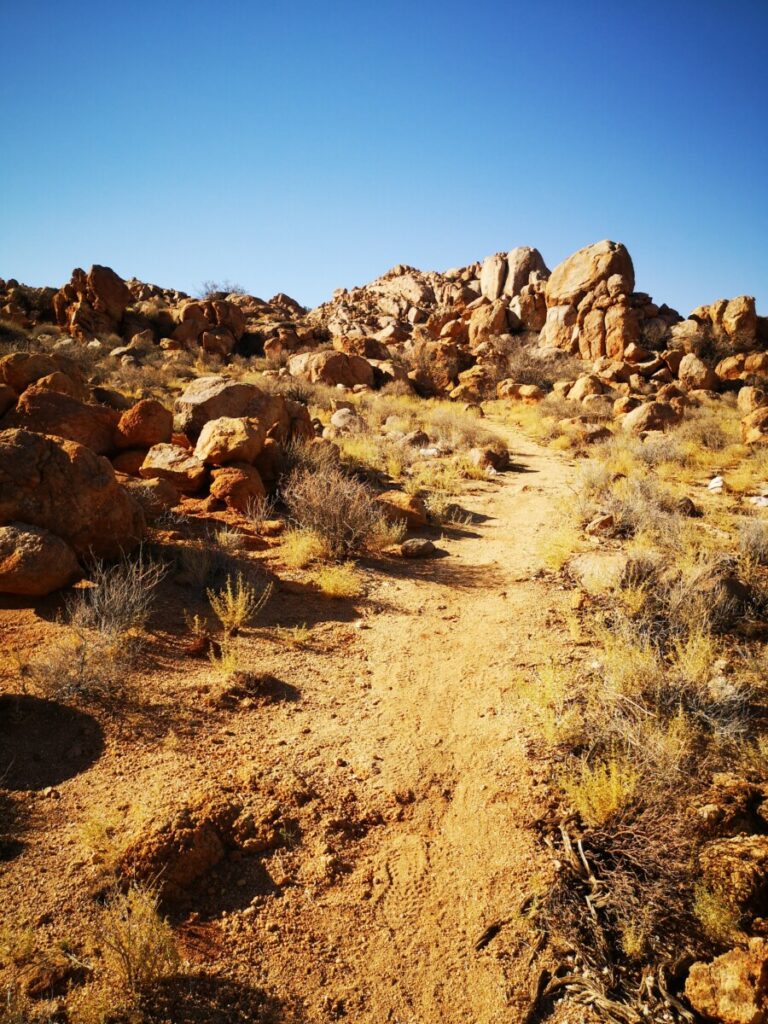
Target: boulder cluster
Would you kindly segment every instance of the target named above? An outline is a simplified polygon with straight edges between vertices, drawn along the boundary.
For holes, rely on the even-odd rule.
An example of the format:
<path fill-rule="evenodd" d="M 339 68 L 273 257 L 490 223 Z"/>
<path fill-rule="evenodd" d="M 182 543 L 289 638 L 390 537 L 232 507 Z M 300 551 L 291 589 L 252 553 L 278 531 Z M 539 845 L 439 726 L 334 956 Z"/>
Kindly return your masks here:
<path fill-rule="evenodd" d="M 0 592 L 40 597 L 76 580 L 89 558 L 116 558 L 141 543 L 148 519 L 177 504 L 182 494 L 203 497 L 212 509 L 228 507 L 241 513 L 274 486 L 281 470 L 283 444 L 299 438 L 314 439 L 314 429 L 305 405 L 217 375 L 196 379 L 177 400 L 174 412 L 152 399 L 129 404 L 117 393 L 88 386 L 75 362 L 60 354 L 13 353 L 0 359 Z"/>
<path fill-rule="evenodd" d="M 284 293 L 265 301 L 239 291 L 207 290 L 205 299 L 120 276 L 106 266 L 75 270 L 62 288 L 35 288 L 0 279 L 0 318 L 44 335 L 49 324 L 52 352 L 15 352 L 0 360 L 0 532 L 0 591 L 41 594 L 75 577 L 85 557 L 111 557 L 140 541 L 145 517 L 176 503 L 182 493 L 242 512 L 274 485 L 280 473 L 282 445 L 295 438 L 314 438 L 314 427 L 303 403 L 217 374 L 192 381 L 171 410 L 156 401 L 129 402 L 115 391 L 90 385 L 71 346 L 92 346 L 122 366 L 141 368 L 149 352 L 160 349 L 170 362 L 184 352 L 205 352 L 225 363 L 232 357 L 267 356 L 266 377 L 292 377 L 345 390 L 362 391 L 394 383 L 424 396 L 439 395 L 474 404 L 487 396 L 533 404 L 549 396 L 549 387 L 516 376 L 511 368 L 534 356 L 571 370 L 551 383 L 551 393 L 571 403 L 565 424 L 587 442 L 608 436 L 610 421 L 634 433 L 666 429 L 694 405 L 728 391 L 736 391 L 745 444 L 768 441 L 768 319 L 757 315 L 754 299 L 743 295 L 696 308 L 687 319 L 636 290 L 633 261 L 623 244 L 605 240 L 580 249 L 550 271 L 537 249 L 523 246 L 441 274 L 400 265 L 364 287 L 337 290 L 329 301 L 309 311 Z"/>

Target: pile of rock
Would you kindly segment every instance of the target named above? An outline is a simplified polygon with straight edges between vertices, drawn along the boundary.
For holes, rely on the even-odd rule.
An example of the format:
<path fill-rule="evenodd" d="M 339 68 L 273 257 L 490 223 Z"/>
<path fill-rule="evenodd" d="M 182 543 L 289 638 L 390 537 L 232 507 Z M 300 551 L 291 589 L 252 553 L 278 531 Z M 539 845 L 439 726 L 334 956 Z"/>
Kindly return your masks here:
<path fill-rule="evenodd" d="M 133 548 L 144 535 L 146 517 L 178 504 L 182 494 L 199 496 L 211 510 L 226 507 L 241 513 L 275 486 L 282 468 L 283 445 L 297 439 L 314 439 L 314 428 L 304 404 L 215 375 L 194 380 L 175 403 L 175 414 L 155 400 L 144 400 L 120 409 L 98 400 L 102 390 L 88 387 L 75 363 L 59 354 L 16 353 L 0 358 L 0 531 L 0 593 L 45 594 L 72 581 L 80 573 L 80 560 L 87 556 L 112 558 Z"/>

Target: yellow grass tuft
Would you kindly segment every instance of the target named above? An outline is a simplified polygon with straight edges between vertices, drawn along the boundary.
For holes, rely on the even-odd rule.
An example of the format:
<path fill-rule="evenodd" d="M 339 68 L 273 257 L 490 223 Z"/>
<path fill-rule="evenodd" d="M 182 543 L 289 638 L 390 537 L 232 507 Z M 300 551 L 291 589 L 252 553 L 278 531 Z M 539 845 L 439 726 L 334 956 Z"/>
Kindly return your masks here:
<path fill-rule="evenodd" d="M 328 597 L 339 599 L 355 599 L 364 593 L 363 576 L 352 562 L 322 566 L 313 573 L 313 580 L 323 594 Z"/>

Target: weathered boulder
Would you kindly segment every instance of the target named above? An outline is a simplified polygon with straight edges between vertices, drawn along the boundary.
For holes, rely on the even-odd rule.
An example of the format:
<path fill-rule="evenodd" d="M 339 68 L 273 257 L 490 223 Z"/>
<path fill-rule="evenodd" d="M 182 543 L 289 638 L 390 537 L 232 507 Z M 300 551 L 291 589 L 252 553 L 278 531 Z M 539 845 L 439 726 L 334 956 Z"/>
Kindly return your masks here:
<path fill-rule="evenodd" d="M 18 522 L 44 528 L 65 540 L 79 556 L 114 557 L 135 547 L 143 537 L 145 525 L 142 509 L 118 483 L 111 464 L 88 448 L 73 442 L 25 430 L 5 430 L 0 433 L 0 525 Z"/>
<path fill-rule="evenodd" d="M 742 440 L 745 444 L 762 443 L 768 442 L 768 407 L 760 406 L 743 418 L 741 422 L 741 430 Z"/>
<path fill-rule="evenodd" d="M 718 378 L 715 372 L 711 369 L 694 353 L 686 353 L 680 362 L 678 370 L 678 377 L 682 385 L 689 390 L 701 389 L 712 390 L 717 386 Z"/>
<path fill-rule="evenodd" d="M 483 339 L 500 335 L 507 332 L 508 327 L 507 314 L 507 304 L 503 301 L 498 299 L 491 302 L 480 305 L 471 312 L 468 327 L 469 346 L 473 346 Z"/>
<path fill-rule="evenodd" d="M 498 299 L 502 293 L 507 271 L 507 262 L 504 254 L 499 253 L 486 258 L 482 265 L 480 276 L 480 285 L 481 295 L 486 298 L 492 300 Z"/>
<path fill-rule="evenodd" d="M 532 277 L 544 280 L 549 277 L 550 273 L 538 249 L 526 246 L 520 246 L 511 250 L 507 255 L 507 271 L 503 292 L 510 297 L 518 296 L 523 288 L 531 282 Z"/>
<path fill-rule="evenodd" d="M 14 352 L 0 358 L 0 381 L 11 388 L 18 395 L 35 382 L 57 372 L 64 372 L 74 382 L 82 385 L 82 379 L 74 363 L 65 357 L 43 353 Z"/>
<path fill-rule="evenodd" d="M 80 574 L 80 567 L 74 551 L 64 540 L 43 528 L 22 523 L 12 523 L 6 526 L 0 526 L 0 592 L 28 596 L 44 596 L 73 582 Z"/>
<path fill-rule="evenodd" d="M 0 418 L 15 405 L 17 398 L 17 394 L 12 388 L 5 384 L 0 384 Z"/>
<path fill-rule="evenodd" d="M 341 384 L 348 387 L 353 387 L 357 385 L 373 386 L 374 380 L 373 369 L 368 361 L 360 356 L 334 351 L 303 353 L 290 358 L 287 365 L 291 376 L 303 376 L 313 383 L 319 382 L 334 386 Z"/>
<path fill-rule="evenodd" d="M 148 448 L 132 449 L 125 450 L 111 457 L 110 460 L 116 472 L 134 477 L 140 476 L 140 471 L 146 457 Z"/>
<path fill-rule="evenodd" d="M 768 835 L 738 835 L 711 841 L 703 846 L 699 855 L 699 862 L 704 882 L 710 890 L 724 894 L 730 905 L 744 915 L 762 917 L 766 899 L 768 895 Z"/>
<path fill-rule="evenodd" d="M 574 354 L 578 348 L 579 331 L 577 325 L 577 311 L 575 305 L 563 304 L 548 307 L 545 322 L 540 335 L 540 343 L 542 347 L 552 347 Z"/>
<path fill-rule="evenodd" d="M 266 429 L 256 418 L 236 417 L 220 417 L 205 424 L 198 438 L 195 448 L 195 456 L 203 463 L 219 466 L 234 462 L 252 463 L 262 449 L 266 436 Z"/>
<path fill-rule="evenodd" d="M 224 417 L 236 418 L 245 417 L 255 417 L 264 427 L 269 435 L 285 440 L 289 436 L 292 418 L 300 416 L 298 408 L 289 409 L 286 399 L 279 395 L 273 395 L 251 384 L 231 380 L 224 377 L 212 375 L 192 381 L 175 403 L 174 407 L 178 429 L 195 442 L 208 420 Z"/>
<path fill-rule="evenodd" d="M 425 503 L 420 496 L 398 491 L 387 491 L 377 496 L 376 501 L 385 517 L 391 521 L 398 522 L 404 522 L 408 528 L 417 528 L 427 524 L 427 511 Z"/>
<path fill-rule="evenodd" d="M 173 414 L 159 402 L 151 398 L 140 401 L 121 415 L 115 430 L 115 447 L 119 449 L 130 449 L 149 448 L 157 444 L 170 442 L 173 429 Z"/>
<path fill-rule="evenodd" d="M 685 994 L 693 1009 L 706 1019 L 726 1024 L 764 1024 L 768 1018 L 768 942 L 760 938 L 751 938 L 745 948 L 735 948 L 707 963 L 701 962 L 694 963 L 690 969 L 685 985 Z"/>
<path fill-rule="evenodd" d="M 622 422 L 623 430 L 637 434 L 653 430 L 664 430 L 669 426 L 677 422 L 679 417 L 673 406 L 668 403 L 651 401 L 643 403 L 625 415 Z"/>
<path fill-rule="evenodd" d="M 81 402 L 63 393 L 49 390 L 35 383 L 24 391 L 13 410 L 9 411 L 0 422 L 0 429 L 26 429 L 59 437 L 76 442 L 90 448 L 98 454 L 105 454 L 113 450 L 113 436 L 119 415 L 113 410 L 97 404 Z"/>
<path fill-rule="evenodd" d="M 140 471 L 142 478 L 149 479 L 156 478 L 168 480 L 183 494 L 194 494 L 201 488 L 206 476 L 206 466 L 189 450 L 173 444 L 164 443 L 153 446 L 147 453 Z"/>
<path fill-rule="evenodd" d="M 126 309 L 133 300 L 130 290 L 125 283 L 111 268 L 94 265 L 87 275 L 81 268 L 74 269 L 70 282 L 62 287 L 53 297 L 52 304 L 58 324 L 74 337 L 86 339 L 98 334 L 119 333 L 119 328 Z"/>
<path fill-rule="evenodd" d="M 621 293 L 630 294 L 634 289 L 634 268 L 629 254 L 624 245 L 606 240 L 582 248 L 562 262 L 552 272 L 546 284 L 546 298 L 548 307 L 575 305 L 590 291 L 595 291 L 602 283 L 607 288 L 608 280 L 617 275 Z"/>
<path fill-rule="evenodd" d="M 235 463 L 212 470 L 211 496 L 225 503 L 227 507 L 241 513 L 246 513 L 252 504 L 266 497 L 266 490 L 260 474 L 254 466 L 247 463 Z"/>
<path fill-rule="evenodd" d="M 768 405 L 768 395 L 760 388 L 752 386 L 745 386 L 740 388 L 737 397 L 737 407 L 744 417 L 758 409 Z"/>

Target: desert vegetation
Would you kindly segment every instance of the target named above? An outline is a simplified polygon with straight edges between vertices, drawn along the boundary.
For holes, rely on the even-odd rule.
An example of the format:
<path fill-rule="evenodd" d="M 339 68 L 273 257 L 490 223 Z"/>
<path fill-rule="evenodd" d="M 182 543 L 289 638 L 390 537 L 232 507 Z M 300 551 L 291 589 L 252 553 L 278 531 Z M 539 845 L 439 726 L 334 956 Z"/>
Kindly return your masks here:
<path fill-rule="evenodd" d="M 483 1020 L 727 1020 L 723 994 L 762 1014 L 763 993 L 750 982 L 764 963 L 766 749 L 765 639 L 768 593 L 765 323 L 746 296 L 700 308 L 687 319 L 634 289 L 634 269 L 625 247 L 608 241 L 579 251 L 550 273 L 538 251 L 524 247 L 440 276 L 403 267 L 310 311 L 283 294 L 265 302 L 228 283 L 207 282 L 197 299 L 94 267 L 55 291 L 0 282 L 4 319 L 0 327 L 0 631 L 0 904 L 14 907 L 1 921 L 2 1024 L 58 1020 L 84 1024 L 187 1020 L 297 1021 L 472 1018 L 482 964 Z"/>

